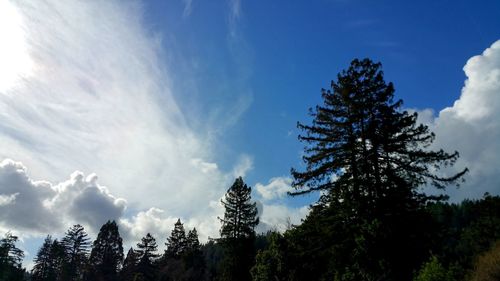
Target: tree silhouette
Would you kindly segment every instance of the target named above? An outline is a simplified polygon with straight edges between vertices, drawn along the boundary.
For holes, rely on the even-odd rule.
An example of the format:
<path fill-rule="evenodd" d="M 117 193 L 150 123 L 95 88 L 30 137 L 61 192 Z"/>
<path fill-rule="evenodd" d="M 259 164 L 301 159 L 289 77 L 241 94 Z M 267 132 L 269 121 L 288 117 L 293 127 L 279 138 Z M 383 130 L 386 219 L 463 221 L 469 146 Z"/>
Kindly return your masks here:
<path fill-rule="evenodd" d="M 18 248 L 15 245 L 18 240 L 18 237 L 13 235 L 9 232 L 7 232 L 4 237 L 5 238 L 0 239 L 0 281 L 15 281 L 23 279 L 24 271 L 21 267 L 21 263 L 24 256 L 24 252 Z"/>
<path fill-rule="evenodd" d="M 89 269 L 87 275 L 87 280 L 105 280 L 109 281 L 118 280 L 118 271 L 122 264 L 124 258 L 122 240 L 119 233 L 118 227 L 115 221 L 107 221 L 101 228 L 96 239 L 93 244 L 89 260 Z"/>
<path fill-rule="evenodd" d="M 167 243 L 164 244 L 168 247 L 165 251 L 165 257 L 178 258 L 187 250 L 187 242 L 185 230 L 183 225 L 179 218 L 174 227 L 171 233 L 170 237 L 167 238 Z"/>
<path fill-rule="evenodd" d="M 394 101 L 394 86 L 385 83 L 380 63 L 375 63 L 368 59 L 360 60 L 354 59 L 348 69 L 339 74 L 336 82 L 332 81 L 330 90 L 322 90 L 323 104 L 310 112 L 313 118 L 312 125 L 298 124 L 298 128 L 304 132 L 298 139 L 306 144 L 304 160 L 306 167 L 305 171 L 292 170 L 294 195 L 318 191 L 324 191 L 313 217 L 323 221 L 329 229 L 325 234 L 334 233 L 338 244 L 333 259 L 341 271 L 331 272 L 331 276 L 341 275 L 356 279 L 368 279 L 401 280 L 408 279 L 415 266 L 424 257 L 425 223 L 428 219 L 423 212 L 423 206 L 430 200 L 442 200 L 444 196 L 429 196 L 419 192 L 419 186 L 430 184 L 443 189 L 447 184 L 456 183 L 466 173 L 467 169 L 448 177 L 436 172 L 441 168 L 453 165 L 458 157 L 458 151 L 450 154 L 442 150 L 434 151 L 428 149 L 435 137 L 425 125 L 417 124 L 417 115 L 401 110 L 402 100 Z M 404 261 L 400 258 L 404 250 L 411 257 Z"/>
<path fill-rule="evenodd" d="M 156 241 L 153 236 L 148 232 L 147 235 L 141 239 L 141 242 L 137 244 L 137 248 L 138 248 L 136 252 L 138 257 L 137 272 L 139 280 L 144 280 L 148 281 L 152 280 L 156 277 L 156 273 L 157 269 L 155 263 L 155 262 L 159 255 L 157 253 L 157 245 Z"/>
<path fill-rule="evenodd" d="M 90 244 L 88 236 L 82 225 L 76 224 L 69 229 L 66 233 L 61 242 L 65 250 L 65 256 L 66 260 L 63 269 L 63 274 L 62 272 L 63 279 L 70 281 L 77 280 L 82 280 L 85 267 L 88 260 L 88 256 Z"/>
<path fill-rule="evenodd" d="M 253 246 L 255 235 L 254 227 L 259 223 L 256 204 L 251 202 L 251 188 L 244 183 L 240 176 L 228 190 L 224 198 L 221 202 L 225 209 L 224 218 L 220 219 L 222 226 L 220 231 L 221 237 L 221 241 L 225 249 L 225 254 L 221 265 L 222 269 L 221 280 L 250 280 L 250 269 L 254 264 L 255 250 Z"/>

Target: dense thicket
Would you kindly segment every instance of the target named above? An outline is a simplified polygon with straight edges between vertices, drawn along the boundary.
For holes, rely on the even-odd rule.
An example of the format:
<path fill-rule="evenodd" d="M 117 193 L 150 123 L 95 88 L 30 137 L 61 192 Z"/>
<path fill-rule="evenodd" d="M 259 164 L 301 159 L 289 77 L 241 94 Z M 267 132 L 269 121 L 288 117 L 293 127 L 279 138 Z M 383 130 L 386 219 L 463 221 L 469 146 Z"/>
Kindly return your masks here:
<path fill-rule="evenodd" d="M 500 280 L 500 197 L 487 194 L 480 200 L 466 200 L 460 203 L 448 204 L 443 196 L 430 196 L 421 192 L 423 185 L 433 185 L 440 189 L 458 182 L 467 170 L 446 177 L 439 168 L 452 166 L 458 157 L 458 152 L 448 153 L 442 150 L 429 150 L 435 135 L 424 125 L 417 124 L 417 115 L 401 110 L 402 100 L 394 100 L 394 86 L 384 81 L 381 64 L 366 60 L 356 60 L 331 83 L 331 90 L 322 90 L 323 104 L 311 110 L 312 121 L 310 125 L 298 124 L 303 133 L 298 138 L 306 144 L 304 156 L 305 170 L 292 170 L 294 191 L 292 195 L 321 191 L 321 199 L 310 207 L 310 212 L 302 222 L 282 233 L 274 232 L 256 234 L 254 229 L 259 222 L 256 205 L 251 199 L 251 188 L 244 183 L 241 177 L 235 180 L 221 202 L 225 212 L 221 221 L 220 238 L 212 238 L 203 245 L 199 242 L 197 229 L 186 229 L 180 219 L 174 224 L 171 233 L 164 236 L 165 251 L 160 255 L 155 237 L 148 232 L 134 248 L 130 248 L 125 257 L 117 222 L 109 221 L 103 225 L 91 247 L 88 236 L 82 226 L 76 225 L 70 228 L 61 240 L 47 236 L 35 257 L 33 269 L 27 275 L 20 265 L 24 253 L 16 247 L 17 237 L 9 233 L 0 241 L 0 281 L 34 280 L 39 281 L 93 280 L 154 281 L 179 280 L 380 280 L 417 281 Z"/>

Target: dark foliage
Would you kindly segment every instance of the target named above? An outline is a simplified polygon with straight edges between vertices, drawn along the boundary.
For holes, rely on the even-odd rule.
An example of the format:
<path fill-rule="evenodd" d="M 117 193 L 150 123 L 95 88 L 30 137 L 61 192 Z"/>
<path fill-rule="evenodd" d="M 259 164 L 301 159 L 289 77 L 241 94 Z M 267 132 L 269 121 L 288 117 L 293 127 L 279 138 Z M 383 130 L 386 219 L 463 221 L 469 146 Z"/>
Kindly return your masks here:
<path fill-rule="evenodd" d="M 72 281 L 76 281 L 83 280 L 84 268 L 85 270 L 88 260 L 88 256 L 90 245 L 89 239 L 87 234 L 84 229 L 81 225 L 77 224 L 70 228 L 66 233 L 66 234 L 61 241 L 61 245 L 62 245 L 65 251 L 65 260 L 63 265 L 62 270 L 61 276 L 62 280 Z"/>
<path fill-rule="evenodd" d="M 24 276 L 24 269 L 22 269 L 21 264 L 24 255 L 23 251 L 16 247 L 16 242 L 18 241 L 18 237 L 13 235 L 9 232 L 7 232 L 4 237 L 5 238 L 0 239 L 0 281 L 12 281 L 23 280 Z"/>
<path fill-rule="evenodd" d="M 223 280 L 250 280 L 250 268 L 254 265 L 255 252 L 254 248 L 255 234 L 254 228 L 259 222 L 256 204 L 251 202 L 251 188 L 244 183 L 240 176 L 228 190 L 222 203 L 225 209 L 224 218 L 219 220 L 223 223 L 220 231 L 221 237 L 220 241 L 223 245 L 224 249 L 224 257 L 222 261 L 218 279 Z"/>
<path fill-rule="evenodd" d="M 157 246 L 155 238 L 148 232 L 147 235 L 141 239 L 141 242 L 137 244 L 137 250 L 136 250 L 138 261 L 136 267 L 135 273 L 134 280 L 149 281 L 155 280 L 157 271 L 156 260 L 159 256 L 157 253 Z"/>
<path fill-rule="evenodd" d="M 353 61 L 348 69 L 339 74 L 336 82 L 332 81 L 330 90 L 322 90 L 323 104 L 311 111 L 312 125 L 297 124 L 304 133 L 298 138 L 306 144 L 304 160 L 307 169 L 302 172 L 292 169 L 293 185 L 296 189 L 292 196 L 319 190 L 325 192 L 311 216 L 296 230 L 298 238 L 302 235 L 319 235 L 318 239 L 327 241 L 313 256 L 327 256 L 319 265 L 325 270 L 321 278 L 344 280 L 408 280 L 415 269 L 422 261 L 428 248 L 426 233 L 428 217 L 423 208 L 428 201 L 442 199 L 441 197 L 429 196 L 418 192 L 418 186 L 428 183 L 442 189 L 448 184 L 457 182 L 467 170 L 448 177 L 439 176 L 434 172 L 442 166 L 454 165 L 459 152 L 448 154 L 442 150 L 432 151 L 425 149 L 433 142 L 434 136 L 425 125 L 417 124 L 417 115 L 401 110 L 402 100 L 394 101 L 394 86 L 384 81 L 380 63 L 374 63 L 368 59 Z"/>
<path fill-rule="evenodd" d="M 109 221 L 101 227 L 96 240 L 93 243 L 88 265 L 88 269 L 86 273 L 86 280 L 93 281 L 111 281 L 118 280 L 118 272 L 121 267 L 124 258 L 123 251 L 122 239 L 119 233 L 118 227 L 115 221 Z"/>
<path fill-rule="evenodd" d="M 170 236 L 167 240 L 166 244 L 167 248 L 161 260 L 160 261 L 159 280 L 184 280 L 189 281 L 202 280 L 206 280 L 205 263 L 201 250 L 196 229 L 190 230 L 186 236 L 184 227 L 179 218 L 175 224 Z"/>
<path fill-rule="evenodd" d="M 256 203 L 251 201 L 251 189 L 239 176 L 221 201 L 225 210 L 219 238 L 210 238 L 206 244 L 200 244 L 197 229 L 187 230 L 179 219 L 168 237 L 164 254 L 160 257 L 155 239 L 148 233 L 137 245 L 137 249 L 130 248 L 124 260 L 122 242 L 116 222 L 110 220 L 102 226 L 89 254 L 89 239 L 82 226 L 76 225 L 69 229 L 61 241 L 47 236 L 36 255 L 31 273 L 27 275 L 21 264 L 23 253 L 16 245 L 18 238 L 9 233 L 0 240 L 0 281 L 70 281 L 74 280 L 99 281 L 242 280 L 290 280 L 335 280 L 339 281 L 378 280 L 390 281 L 461 280 L 499 280 L 500 197 L 486 194 L 481 200 L 466 200 L 459 204 L 447 204 L 444 196 L 429 196 L 421 192 L 421 185 L 433 185 L 440 189 L 459 182 L 467 170 L 448 176 L 438 169 L 453 165 L 459 156 L 457 152 L 431 151 L 428 146 L 434 141 L 434 134 L 424 125 L 417 124 L 417 115 L 401 110 L 402 100 L 394 100 L 394 86 L 384 81 L 381 65 L 367 59 L 353 61 L 348 69 L 340 73 L 329 90 L 322 90 L 323 104 L 311 110 L 312 121 L 311 125 L 297 124 L 303 133 L 299 138 L 305 145 L 305 171 L 292 170 L 294 191 L 292 195 L 321 191 L 320 200 L 310 208 L 310 213 L 299 225 L 293 226 L 283 233 L 273 232 L 257 235 L 254 230 L 258 223 Z"/>

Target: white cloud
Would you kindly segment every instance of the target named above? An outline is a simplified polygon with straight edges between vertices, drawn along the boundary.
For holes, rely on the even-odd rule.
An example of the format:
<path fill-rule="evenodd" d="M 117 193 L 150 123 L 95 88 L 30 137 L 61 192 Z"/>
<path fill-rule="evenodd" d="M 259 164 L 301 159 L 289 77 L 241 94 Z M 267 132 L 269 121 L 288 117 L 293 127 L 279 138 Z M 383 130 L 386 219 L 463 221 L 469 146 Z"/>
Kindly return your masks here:
<path fill-rule="evenodd" d="M 241 177 L 245 177 L 248 172 L 253 169 L 253 160 L 251 156 L 244 154 L 240 156 L 240 157 L 237 165 L 234 167 L 232 172 L 233 178 Z"/>
<path fill-rule="evenodd" d="M 15 202 L 16 197 L 20 194 L 18 193 L 19 192 L 8 195 L 4 195 L 0 194 L 0 207 L 2 206 L 6 206 L 11 204 Z"/>
<path fill-rule="evenodd" d="M 277 177 L 270 179 L 267 185 L 265 185 L 258 183 L 254 186 L 260 196 L 265 200 L 269 201 L 270 200 L 282 198 L 286 196 L 287 192 L 292 191 L 291 182 L 292 184 L 292 179 L 288 177 Z"/>
<path fill-rule="evenodd" d="M 255 184 L 255 188 L 258 200 L 257 203 L 260 219 L 260 223 L 256 230 L 259 232 L 264 232 L 268 230 L 273 230 L 284 231 L 292 225 L 297 225 L 304 219 L 309 212 L 309 206 L 295 207 L 291 207 L 278 200 L 283 199 L 287 194 L 288 191 L 292 191 L 291 182 L 292 184 L 292 179 L 288 177 L 275 177 L 270 179 L 266 185 L 259 183 Z"/>
<path fill-rule="evenodd" d="M 134 241 L 138 241 L 148 233 L 152 234 L 160 245 L 162 240 L 166 239 L 178 218 L 167 216 L 163 210 L 156 208 L 151 208 L 146 211 L 142 211 L 138 213 L 130 219 L 125 218 L 120 220 L 121 235 L 129 242 Z"/>
<path fill-rule="evenodd" d="M 500 146 L 500 41 L 497 41 L 481 55 L 475 56 L 469 59 L 464 68 L 464 72 L 467 77 L 459 99 L 451 106 L 440 111 L 437 117 L 433 121 L 429 111 L 419 112 L 423 116 L 421 121 L 428 123 L 432 131 L 436 133 L 434 148 L 441 148 L 451 152 L 455 150 L 459 151 L 460 158 L 453 170 L 458 171 L 468 166 L 470 173 L 465 177 L 466 181 L 459 189 L 449 188 L 448 192 L 452 200 L 461 200 L 469 197 L 476 198 L 481 197 L 486 191 L 495 194 L 500 194 Z"/>
<path fill-rule="evenodd" d="M 73 173 L 69 180 L 54 185 L 49 182 L 33 180 L 27 173 L 27 168 L 21 163 L 7 159 L 0 162 L 0 194 L 11 194 L 7 196 L 2 196 L 0 207 L 0 229 L 14 229 L 26 236 L 34 235 L 59 234 L 65 230 L 70 225 L 78 223 L 85 225 L 91 231 L 96 231 L 105 222 L 109 219 L 117 219 L 123 215 L 127 202 L 110 194 L 106 187 L 99 185 L 95 174 L 85 178 L 83 174 L 79 172 Z"/>
<path fill-rule="evenodd" d="M 117 217 L 116 209 L 102 195 L 110 194 L 127 200 L 130 209 L 144 211 L 153 207 L 164 211 L 168 216 L 196 218 L 201 222 L 206 221 L 208 204 L 218 201 L 233 179 L 233 173 L 243 175 L 252 167 L 251 157 L 244 154 L 230 171 L 221 171 L 213 159 L 215 154 L 212 139 L 205 137 L 214 129 L 206 127 L 206 131 L 193 130 L 188 126 L 171 90 L 169 70 L 163 66 L 167 56 L 160 49 L 161 38 L 149 32 L 142 22 L 141 6 L 136 2 L 107 1 L 103 3 L 88 1 L 65 1 L 46 0 L 12 2 L 22 22 L 27 55 L 33 63 L 32 75 L 23 78 L 16 86 L 0 92 L 0 144 L 2 148 L 0 159 L 11 158 L 21 162 L 30 168 L 30 177 L 58 182 L 77 170 L 100 175 L 100 182 L 110 189 L 88 188 L 81 192 L 81 184 L 89 184 L 77 173 L 65 184 L 74 185 L 70 190 L 80 194 L 73 206 L 98 204 L 98 197 L 111 207 L 100 214 L 77 215 L 76 209 L 67 209 L 76 217 L 89 223 L 96 223 L 104 217 Z M 22 191 L 14 202 L 22 200 Z M 2 195 L 9 196 L 18 191 L 14 191 Z"/>
<path fill-rule="evenodd" d="M 263 204 L 260 219 L 260 223 L 256 230 L 258 232 L 264 232 L 268 230 L 273 230 L 284 231 L 293 225 L 297 225 L 300 224 L 301 220 L 305 218 L 310 211 L 308 206 L 304 206 L 296 208 L 284 205 L 285 204 Z"/>
<path fill-rule="evenodd" d="M 0 0 L 0 37 L 3 41 L 0 45 L 0 92 L 1 92 L 15 86 L 19 80 L 26 76 L 30 75 L 32 66 L 32 62 L 29 56 L 26 52 L 26 44 L 25 35 L 23 29 L 23 22 L 21 17 L 16 11 L 14 6 L 6 0 Z"/>

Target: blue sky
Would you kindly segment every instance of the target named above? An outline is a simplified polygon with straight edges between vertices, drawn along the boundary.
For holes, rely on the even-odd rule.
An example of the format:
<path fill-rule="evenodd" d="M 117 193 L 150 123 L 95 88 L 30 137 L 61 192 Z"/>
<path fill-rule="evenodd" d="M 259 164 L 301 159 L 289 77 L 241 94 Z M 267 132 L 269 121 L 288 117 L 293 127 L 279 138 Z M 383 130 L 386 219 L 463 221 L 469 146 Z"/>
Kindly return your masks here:
<path fill-rule="evenodd" d="M 242 175 L 254 189 L 254 198 L 258 203 L 262 222 L 259 231 L 271 228 L 285 229 L 288 219 L 297 224 L 307 213 L 307 207 L 318 195 L 290 198 L 284 194 L 290 189 L 290 167 L 300 168 L 302 146 L 297 139 L 296 121 L 309 122 L 308 109 L 321 102 L 320 93 L 352 59 L 368 57 L 383 63 L 386 80 L 395 83 L 396 97 L 405 100 L 405 108 L 415 110 L 437 135 L 434 148 L 460 151 L 462 156 L 456 169 L 467 166 L 471 171 L 461 189 L 449 188 L 452 200 L 481 197 L 484 192 L 500 194 L 500 169 L 500 109 L 500 3 L 496 1 L 376 1 L 336 0 L 306 1 L 248 1 L 244 0 L 202 1 L 197 0 L 80 2 L 47 0 L 37 2 L 0 0 L 0 105 L 0 233 L 10 230 L 22 237 L 28 264 L 45 234 L 60 236 L 73 223 L 82 223 L 92 236 L 107 219 L 117 220 L 128 247 L 150 231 L 162 244 L 179 216 L 190 229 L 196 226 L 202 239 L 218 235 L 219 223 L 216 218 L 223 213 L 219 201 L 236 176 Z"/>
<path fill-rule="evenodd" d="M 290 167 L 300 165 L 300 153 L 302 146 L 297 140 L 296 121 L 308 122 L 307 109 L 320 103 L 320 89 L 328 86 L 337 73 L 348 66 L 352 59 L 368 57 L 383 63 L 386 79 L 395 83 L 397 97 L 403 99 L 406 107 L 420 109 L 430 108 L 437 112 L 453 103 L 459 97 L 466 78 L 462 69 L 466 61 L 472 56 L 480 53 L 499 38 L 500 8 L 498 1 L 415 1 L 411 2 L 391 1 L 324 1 L 271 1 L 265 5 L 258 1 L 241 1 L 238 19 L 231 20 L 231 1 L 158 1 L 144 3 L 145 18 L 152 32 L 161 34 L 163 47 L 171 54 L 166 61 L 179 76 L 174 92 L 181 104 L 189 112 L 192 100 L 196 99 L 199 107 L 193 123 L 199 122 L 199 115 L 206 116 L 214 105 L 237 103 L 241 98 L 251 104 L 235 125 L 224 131 L 223 143 L 224 149 L 218 161 L 225 164 L 234 155 L 243 151 L 253 155 L 254 169 L 247 175 L 250 182 L 262 182 L 276 175 L 288 175 Z M 189 2 L 189 13 L 184 13 Z"/>

